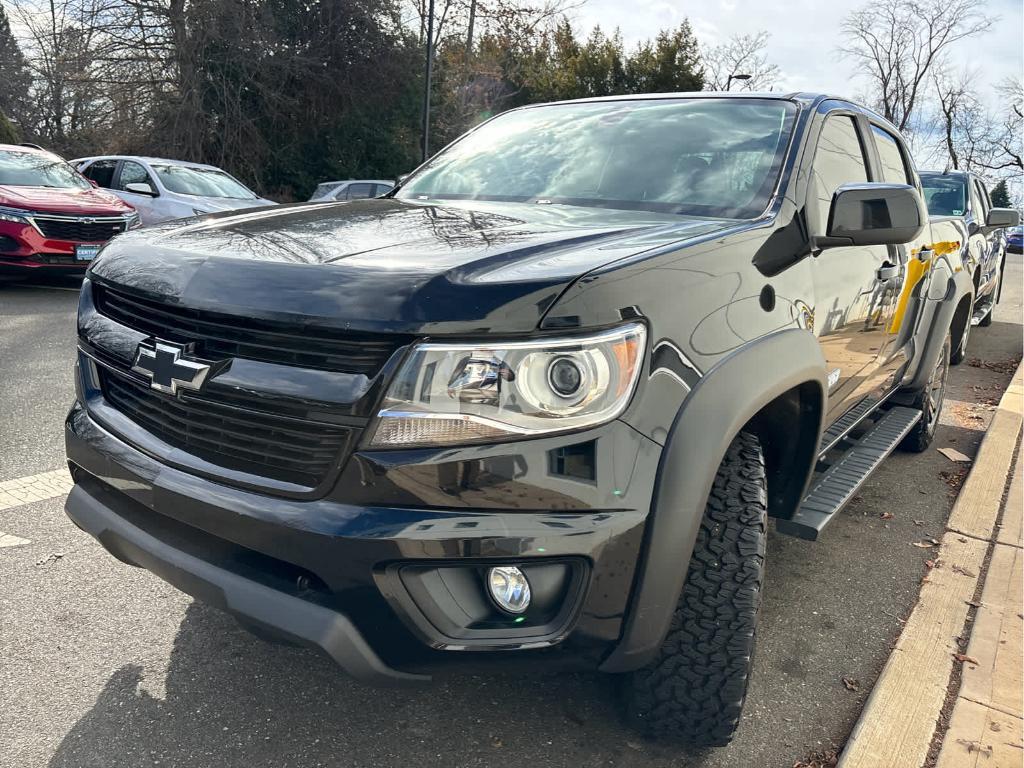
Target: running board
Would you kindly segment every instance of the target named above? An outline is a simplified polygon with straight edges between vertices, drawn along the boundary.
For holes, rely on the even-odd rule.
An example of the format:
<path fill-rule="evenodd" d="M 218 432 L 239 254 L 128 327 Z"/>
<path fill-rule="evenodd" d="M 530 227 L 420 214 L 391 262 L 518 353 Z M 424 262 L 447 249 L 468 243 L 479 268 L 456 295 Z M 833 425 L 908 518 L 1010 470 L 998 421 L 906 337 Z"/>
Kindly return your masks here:
<path fill-rule="evenodd" d="M 903 407 L 894 407 L 885 413 L 863 437 L 823 473 L 812 481 L 811 488 L 792 519 L 778 519 L 776 527 L 777 532 L 809 540 L 816 540 L 822 530 L 846 504 L 872 473 L 912 429 L 922 416 L 921 410 Z"/>
<path fill-rule="evenodd" d="M 993 303 L 989 301 L 975 308 L 971 320 L 971 326 L 977 326 L 993 311 Z"/>

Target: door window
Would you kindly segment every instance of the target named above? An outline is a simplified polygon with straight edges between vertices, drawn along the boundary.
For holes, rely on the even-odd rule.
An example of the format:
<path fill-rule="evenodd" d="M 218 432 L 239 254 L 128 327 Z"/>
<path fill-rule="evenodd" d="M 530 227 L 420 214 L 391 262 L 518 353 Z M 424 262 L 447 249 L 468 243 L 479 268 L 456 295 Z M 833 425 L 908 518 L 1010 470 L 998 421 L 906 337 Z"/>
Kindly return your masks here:
<path fill-rule="evenodd" d="M 904 156 L 897 139 L 887 131 L 877 126 L 872 125 L 872 130 L 881 163 L 882 180 L 890 183 L 913 184 Z"/>
<path fill-rule="evenodd" d="M 975 179 L 974 183 L 977 188 L 977 194 L 982 207 L 982 215 L 986 217 L 988 212 L 991 208 L 991 202 L 984 184 L 979 180 Z"/>
<path fill-rule="evenodd" d="M 385 185 L 377 184 L 376 189 L 375 196 L 381 196 L 386 194 L 391 191 L 394 187 L 389 184 Z"/>
<path fill-rule="evenodd" d="M 977 184 L 973 182 L 969 182 L 969 189 L 971 210 L 975 220 L 983 220 L 985 217 L 985 211 L 978 191 Z"/>
<path fill-rule="evenodd" d="M 139 163 L 132 161 L 125 161 L 122 166 L 117 188 L 121 190 L 127 190 L 127 185 L 134 183 L 143 183 L 148 184 L 155 192 L 155 186 L 145 168 Z"/>
<path fill-rule="evenodd" d="M 84 176 L 94 182 L 99 186 L 105 188 L 111 188 L 113 184 L 113 177 L 118 161 L 114 160 L 97 160 L 90 165 L 83 173 Z"/>
<path fill-rule="evenodd" d="M 837 188 L 844 184 L 868 181 L 867 167 L 863 149 L 854 119 L 846 115 L 838 115 L 827 118 L 819 138 L 811 174 L 811 189 L 809 197 L 809 220 L 815 234 L 824 234 L 832 198 Z"/>
<path fill-rule="evenodd" d="M 374 196 L 374 185 L 366 183 L 350 184 L 347 190 L 347 199 L 354 199 L 369 198 Z"/>

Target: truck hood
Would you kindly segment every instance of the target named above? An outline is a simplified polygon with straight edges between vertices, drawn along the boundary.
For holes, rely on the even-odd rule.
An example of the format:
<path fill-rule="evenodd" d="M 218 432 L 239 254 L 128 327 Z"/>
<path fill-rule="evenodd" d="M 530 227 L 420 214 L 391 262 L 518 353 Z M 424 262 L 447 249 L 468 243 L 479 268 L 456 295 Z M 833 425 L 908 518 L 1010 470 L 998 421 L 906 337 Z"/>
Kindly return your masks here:
<path fill-rule="evenodd" d="M 38 212 L 66 214 L 87 214 L 111 216 L 116 215 L 123 215 L 134 210 L 134 208 L 107 191 L 91 187 L 83 189 L 0 185 L 0 206 L 6 206 Z"/>
<path fill-rule="evenodd" d="M 549 205 L 461 202 L 440 205 L 391 199 L 379 199 L 327 204 L 298 204 L 204 217 L 185 224 L 172 223 L 121 235 L 106 247 L 90 270 L 92 279 L 133 291 L 148 297 L 193 308 L 257 318 L 357 331 L 423 334 L 530 333 L 565 288 L 587 272 L 623 257 L 744 226 L 741 222 L 639 212 Z"/>

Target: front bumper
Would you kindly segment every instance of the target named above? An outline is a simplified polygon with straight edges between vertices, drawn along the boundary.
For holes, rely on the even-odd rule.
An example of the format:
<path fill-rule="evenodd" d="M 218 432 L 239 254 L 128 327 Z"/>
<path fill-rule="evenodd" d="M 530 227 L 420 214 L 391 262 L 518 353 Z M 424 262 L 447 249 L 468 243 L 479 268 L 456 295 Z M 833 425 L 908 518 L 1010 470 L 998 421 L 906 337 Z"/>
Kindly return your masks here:
<path fill-rule="evenodd" d="M 77 485 L 66 503 L 69 516 L 119 559 L 147 568 L 176 587 L 235 615 L 244 625 L 323 649 L 354 677 L 388 683 L 405 682 L 455 660 L 461 663 L 516 657 L 533 665 L 543 660 L 574 668 L 596 668 L 617 644 L 628 607 L 661 448 L 619 421 L 604 426 L 592 436 L 599 450 L 612 455 L 613 470 L 595 483 L 614 483 L 622 503 L 615 509 L 532 509 L 516 510 L 514 498 L 538 491 L 523 478 L 502 486 L 503 509 L 464 506 L 467 492 L 446 508 L 435 503 L 396 507 L 385 503 L 346 503 L 345 498 L 367 498 L 367 486 L 347 488 L 357 473 L 343 472 L 334 491 L 319 499 L 285 499 L 224 485 L 161 462 L 105 428 L 77 403 L 66 422 L 67 453 Z M 396 566 L 470 566 L 503 563 L 577 563 L 583 585 L 559 620 L 536 631 L 512 629 L 468 643 L 415 611 L 399 580 L 390 577 Z M 545 463 L 557 439 L 532 441 L 504 448 L 519 455 L 511 463 L 520 467 Z M 418 467 L 420 484 L 431 473 L 439 485 L 450 463 Z M 381 488 L 391 488 L 385 477 L 411 477 L 409 465 L 385 469 Z M 349 465 L 372 466 L 370 461 L 355 454 Z M 419 498 L 437 499 L 437 494 L 418 493 Z M 474 454 L 498 449 L 476 447 Z"/>
<path fill-rule="evenodd" d="M 103 245 L 107 241 L 72 241 L 46 237 L 32 225 L 6 221 L 0 221 L 0 274 L 65 274 L 84 275 L 91 262 L 76 259 L 76 245 Z"/>

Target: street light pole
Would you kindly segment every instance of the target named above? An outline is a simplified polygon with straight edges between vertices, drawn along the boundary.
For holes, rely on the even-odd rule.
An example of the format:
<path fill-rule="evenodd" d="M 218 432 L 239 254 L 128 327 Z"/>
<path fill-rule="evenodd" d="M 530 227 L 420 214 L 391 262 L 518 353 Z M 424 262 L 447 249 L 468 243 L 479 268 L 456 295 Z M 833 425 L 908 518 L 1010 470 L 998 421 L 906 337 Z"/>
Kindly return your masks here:
<path fill-rule="evenodd" d="M 730 74 L 727 79 L 726 91 L 730 91 L 731 82 L 734 80 L 738 80 L 743 81 L 751 79 L 752 76 L 749 74 Z"/>
<path fill-rule="evenodd" d="M 433 32 L 435 0 L 429 0 L 426 42 L 426 57 L 423 108 L 422 139 L 422 161 L 425 162 L 429 156 L 430 103 L 433 53 Z"/>

